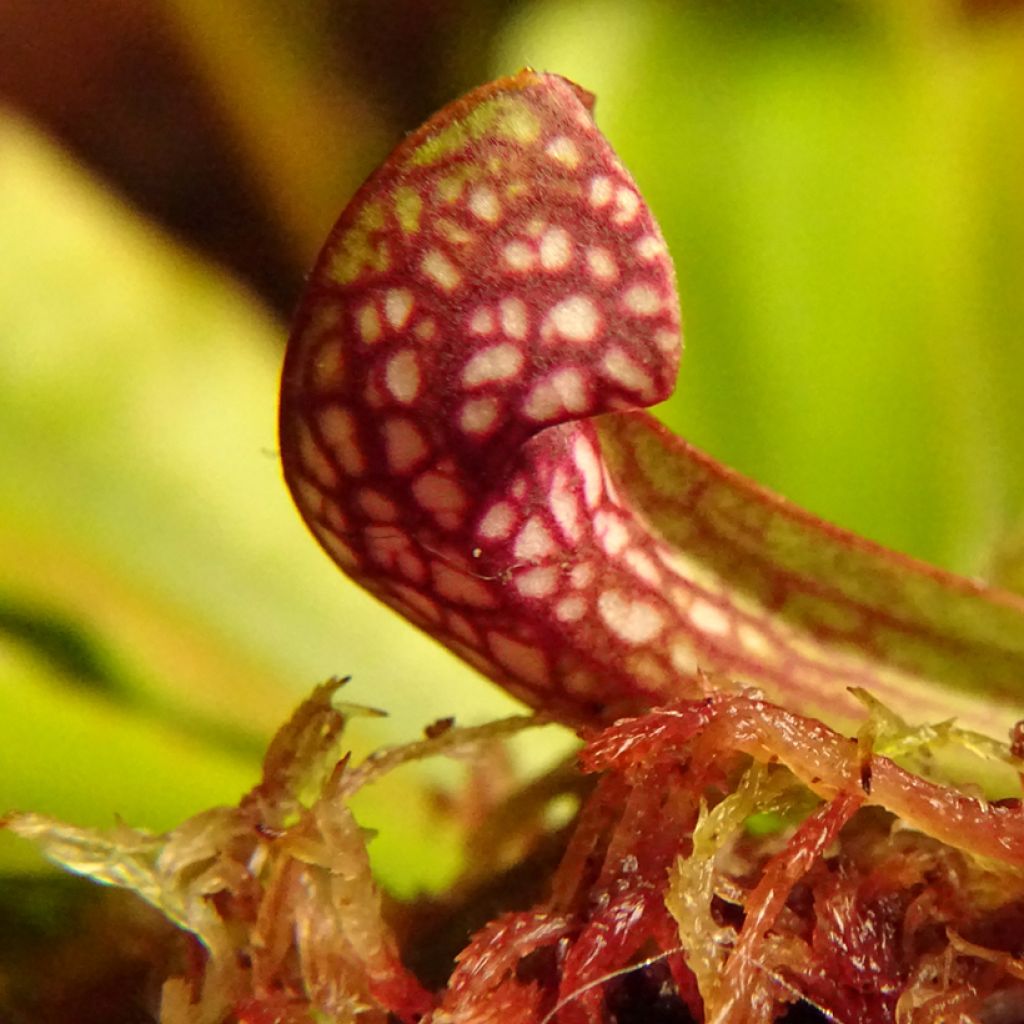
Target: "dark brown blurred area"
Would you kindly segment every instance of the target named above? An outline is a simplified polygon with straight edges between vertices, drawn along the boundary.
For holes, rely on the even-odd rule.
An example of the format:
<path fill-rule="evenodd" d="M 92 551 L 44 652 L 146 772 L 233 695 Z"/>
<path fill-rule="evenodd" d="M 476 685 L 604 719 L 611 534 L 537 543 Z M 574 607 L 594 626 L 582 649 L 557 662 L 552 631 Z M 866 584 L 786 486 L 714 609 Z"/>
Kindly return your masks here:
<path fill-rule="evenodd" d="M 0 939 L 0 1020 L 5 1024 L 46 1024 L 72 1021 L 76 1024 L 147 1024 L 158 1018 L 161 986 L 171 963 L 177 964 L 187 947 L 186 939 L 163 916 L 127 892 L 97 886 L 77 877 L 63 876 L 0 880 L 0 897 L 7 913 Z"/>
<path fill-rule="evenodd" d="M 328 229 L 352 191 L 402 134 L 462 89 L 486 77 L 491 43 L 504 15 L 516 5 L 498 0 L 312 0 L 300 6 L 270 0 L 203 5 L 179 0 L 151 3 L 123 0 L 8 0 L 0 6 L 0 101 L 36 122 L 146 215 L 235 273 L 283 317 L 289 316 L 305 271 Z"/>
<path fill-rule="evenodd" d="M 223 120 L 158 5 L 122 0 L 66 0 L 60 3 L 12 0 L 0 7 L 0 90 L 5 100 L 38 122 L 147 213 L 245 278 L 278 309 L 284 309 L 296 287 L 296 271 L 284 257 L 279 228 L 260 203 L 237 150 L 232 145 Z"/>

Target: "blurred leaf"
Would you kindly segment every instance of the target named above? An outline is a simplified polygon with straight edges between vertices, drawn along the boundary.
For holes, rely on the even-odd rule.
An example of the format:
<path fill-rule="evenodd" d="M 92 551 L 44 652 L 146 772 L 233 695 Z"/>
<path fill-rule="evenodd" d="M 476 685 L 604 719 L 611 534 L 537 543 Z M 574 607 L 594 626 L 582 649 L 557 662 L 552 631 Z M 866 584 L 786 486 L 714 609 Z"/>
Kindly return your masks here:
<path fill-rule="evenodd" d="M 1005 535 L 995 549 L 989 574 L 994 583 L 1014 592 L 1024 595 L 1024 525 L 1015 531 Z"/>
<path fill-rule="evenodd" d="M 359 750 L 413 735 L 436 717 L 454 713 L 467 724 L 507 714 L 513 703 L 340 577 L 307 536 L 280 480 L 276 452 L 277 343 L 284 331 L 227 280 L 181 253 L 86 181 L 24 126 L 5 119 L 0 122 L 0 217 L 6 243 L 0 263 L 0 300 L 7 342 L 0 350 L 0 581 L 4 748 L 0 806 L 29 808 L 85 824 L 120 813 L 137 825 L 159 827 L 212 803 L 237 800 L 240 785 L 255 780 L 262 742 L 312 684 L 337 673 L 355 676 L 346 698 L 395 712 L 382 723 L 361 722 L 352 737 Z M 398 799 L 376 809 L 377 825 L 401 819 L 386 841 L 409 842 L 409 817 Z M 425 847 L 406 884 L 435 873 L 434 850 Z M 82 651 L 106 679 L 105 687 L 82 677 Z M 396 868 L 402 856 L 382 850 L 381 858 Z"/>
<path fill-rule="evenodd" d="M 53 814 L 66 815 L 81 823 L 111 825 L 116 816 L 160 829 L 170 827 L 199 806 L 214 805 L 237 797 L 251 786 L 255 769 L 250 759 L 216 749 L 203 738 L 191 737 L 181 730 L 87 692 L 70 689 L 65 679 L 10 647 L 0 646 L 0 677 L 3 681 L 5 709 L 0 718 L 4 809 L 46 807 Z M 5 834 L 0 839 L 0 864 L 6 869 L 38 866 L 38 856 Z"/>

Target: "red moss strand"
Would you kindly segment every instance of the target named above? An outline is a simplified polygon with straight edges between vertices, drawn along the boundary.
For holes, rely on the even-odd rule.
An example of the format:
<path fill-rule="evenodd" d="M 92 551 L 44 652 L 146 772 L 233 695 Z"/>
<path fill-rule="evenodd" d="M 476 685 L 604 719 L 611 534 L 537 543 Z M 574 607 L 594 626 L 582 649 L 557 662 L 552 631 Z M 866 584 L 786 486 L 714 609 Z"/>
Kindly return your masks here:
<path fill-rule="evenodd" d="M 766 975 L 758 961 L 760 947 L 765 936 L 775 923 L 795 885 L 837 838 L 840 830 L 851 818 L 863 801 L 862 794 L 842 793 L 804 820 L 783 849 L 768 861 L 757 884 L 746 900 L 744 923 L 727 963 L 720 989 L 725 995 L 716 1018 L 726 1022 L 734 1009 L 743 1008 L 742 1019 L 771 1021 L 778 994 L 772 979 Z M 760 1016 L 751 1012 L 755 1006 L 762 1007 Z"/>
<path fill-rule="evenodd" d="M 910 825 L 952 847 L 1008 865 L 1024 867 L 1024 811 L 1021 807 L 993 804 L 916 776 L 880 755 L 870 757 L 871 792 L 862 789 L 862 767 L 856 743 L 817 721 L 795 714 L 757 698 L 722 694 L 703 701 L 654 710 L 640 718 L 620 722 L 588 745 L 583 755 L 585 766 L 594 771 L 622 770 L 631 765 L 648 764 L 653 756 L 669 759 L 689 750 L 690 743 L 699 735 L 711 750 L 739 750 L 764 763 L 780 761 L 810 789 L 829 801 L 841 794 L 856 795 L 867 804 L 883 807 Z"/>

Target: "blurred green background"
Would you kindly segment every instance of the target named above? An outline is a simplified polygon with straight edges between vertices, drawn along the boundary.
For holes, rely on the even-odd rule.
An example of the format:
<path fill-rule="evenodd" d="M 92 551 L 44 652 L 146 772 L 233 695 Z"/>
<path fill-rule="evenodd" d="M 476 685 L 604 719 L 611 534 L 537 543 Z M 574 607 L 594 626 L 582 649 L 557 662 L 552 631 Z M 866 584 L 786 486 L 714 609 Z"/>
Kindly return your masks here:
<path fill-rule="evenodd" d="M 906 552 L 966 573 L 1021 580 L 1024 570 L 1024 3 L 1008 0 L 532 0 L 64 0 L 5 0 L 0 18 L 0 807 L 42 810 L 81 824 L 131 823 L 161 829 L 215 802 L 233 802 L 254 780 L 266 737 L 313 684 L 332 674 L 353 674 L 349 700 L 387 708 L 392 717 L 354 728 L 357 749 L 410 738 L 440 715 L 478 723 L 515 705 L 344 581 L 305 533 L 281 483 L 275 449 L 276 376 L 291 310 L 320 243 L 353 190 L 401 137 L 442 104 L 482 81 L 527 65 L 568 75 L 598 94 L 597 117 L 659 217 L 676 261 L 688 344 L 678 394 L 662 411 L 671 426 L 711 453 L 823 516 Z M 450 841 L 422 842 L 425 819 L 410 796 L 438 778 L 404 776 L 363 808 L 383 876 L 401 893 L 444 881 L 458 857 Z M 0 886 L 7 931 L 36 927 L 26 886 Z M 27 846 L 1 841 L 0 871 L 14 880 L 42 868 Z"/>

